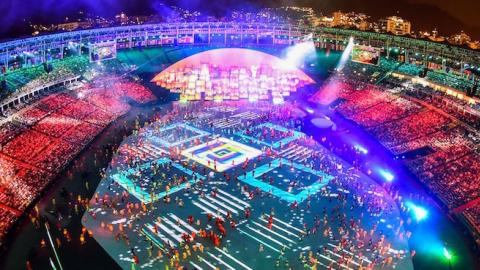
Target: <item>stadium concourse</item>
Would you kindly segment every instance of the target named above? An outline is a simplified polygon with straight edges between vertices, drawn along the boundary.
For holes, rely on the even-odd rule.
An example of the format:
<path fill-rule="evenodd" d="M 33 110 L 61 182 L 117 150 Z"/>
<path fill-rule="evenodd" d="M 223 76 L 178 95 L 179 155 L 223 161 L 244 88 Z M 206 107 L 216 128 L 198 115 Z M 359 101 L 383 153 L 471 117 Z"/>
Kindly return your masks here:
<path fill-rule="evenodd" d="M 189 67 L 171 71 L 168 67 L 181 60 L 215 48 L 207 46 L 173 47 L 120 50 L 116 59 L 94 64 L 79 56 L 53 62 L 53 72 L 48 73 L 36 68 L 17 70 L 6 74 L 10 89 L 25 91 L 65 77 L 82 76 L 78 82 L 49 92 L 36 100 L 9 110 L 0 127 L 0 189 L 1 243 L 4 248 L 0 267 L 6 269 L 88 269 L 449 269 L 478 269 L 478 238 L 480 214 L 480 193 L 477 120 L 465 110 L 479 110 L 475 105 L 441 91 L 433 85 L 443 83 L 461 90 L 464 82 L 430 72 L 421 83 L 410 77 L 421 69 L 413 64 L 404 64 L 382 57 L 378 66 L 348 62 L 342 70 L 336 69 L 342 53 L 318 49 L 314 60 L 304 64 L 302 77 L 289 75 L 253 70 L 222 70 L 217 66 Z M 228 80 L 240 80 L 242 72 L 248 73 L 244 87 L 266 89 L 266 74 L 285 79 L 279 87 L 255 96 L 243 96 L 237 85 L 229 83 L 229 89 L 238 90 L 238 95 L 227 96 L 219 85 Z M 280 49 L 261 48 L 256 50 L 276 56 L 282 54 Z M 165 70 L 170 72 L 171 77 L 159 75 Z M 283 98 L 272 103 L 274 94 Z M 212 101 L 192 101 L 206 97 Z"/>

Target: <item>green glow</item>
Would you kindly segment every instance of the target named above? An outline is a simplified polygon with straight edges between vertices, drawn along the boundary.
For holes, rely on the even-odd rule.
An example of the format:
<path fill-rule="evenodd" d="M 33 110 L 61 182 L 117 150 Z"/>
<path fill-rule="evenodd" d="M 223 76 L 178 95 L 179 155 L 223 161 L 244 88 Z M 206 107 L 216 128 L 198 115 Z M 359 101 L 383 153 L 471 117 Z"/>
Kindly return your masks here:
<path fill-rule="evenodd" d="M 446 259 L 450 261 L 452 259 L 452 255 L 450 253 L 445 246 L 443 249 L 443 254 Z"/>

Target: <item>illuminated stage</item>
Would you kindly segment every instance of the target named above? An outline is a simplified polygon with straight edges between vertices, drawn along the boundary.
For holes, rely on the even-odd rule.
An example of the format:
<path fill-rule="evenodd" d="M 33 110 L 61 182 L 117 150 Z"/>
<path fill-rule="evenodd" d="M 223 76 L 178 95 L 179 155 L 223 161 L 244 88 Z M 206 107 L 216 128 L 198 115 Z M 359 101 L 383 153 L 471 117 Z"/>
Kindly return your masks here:
<path fill-rule="evenodd" d="M 218 138 L 200 145 L 182 151 L 182 155 L 195 161 L 217 172 L 222 172 L 241 164 L 242 162 L 246 162 L 262 154 L 262 152 L 256 149 L 225 138 Z"/>
<path fill-rule="evenodd" d="M 123 269 L 131 269 L 133 260 L 138 260 L 137 269 L 172 269 L 180 264 L 190 269 L 270 269 L 284 268 L 301 269 L 314 257 L 317 269 L 324 269 L 338 262 L 342 258 L 349 261 L 344 269 L 356 269 L 360 266 L 385 264 L 382 269 L 413 269 L 407 239 L 395 236 L 406 231 L 399 225 L 400 213 L 392 198 L 376 183 L 318 144 L 305 137 L 293 124 L 295 119 L 283 119 L 284 114 L 297 109 L 291 104 L 279 105 L 252 103 L 231 102 L 220 106 L 211 103 L 175 104 L 175 110 L 193 112 L 201 117 L 185 120 L 180 117 L 168 123 L 155 122 L 141 129 L 138 134 L 125 139 L 91 202 L 92 207 L 83 220 L 84 226 L 93 232 L 94 238 Z M 380 212 L 371 211 L 370 201 L 392 210 Z M 218 124 L 218 120 L 235 119 L 235 125 Z M 360 252 L 353 252 L 347 247 L 351 245 L 364 246 Z M 376 247 L 368 246 L 371 238 Z M 337 213 L 337 207 L 344 209 Z"/>
<path fill-rule="evenodd" d="M 293 64 L 277 57 L 255 50 L 236 48 L 210 50 L 196 54 L 181 60 L 156 75 L 152 82 L 173 92 L 180 93 L 180 99 L 185 101 L 190 100 L 213 100 L 217 101 L 247 99 L 251 101 L 264 100 L 272 100 L 277 103 L 282 103 L 287 96 L 303 86 L 316 83 L 311 78 Z"/>

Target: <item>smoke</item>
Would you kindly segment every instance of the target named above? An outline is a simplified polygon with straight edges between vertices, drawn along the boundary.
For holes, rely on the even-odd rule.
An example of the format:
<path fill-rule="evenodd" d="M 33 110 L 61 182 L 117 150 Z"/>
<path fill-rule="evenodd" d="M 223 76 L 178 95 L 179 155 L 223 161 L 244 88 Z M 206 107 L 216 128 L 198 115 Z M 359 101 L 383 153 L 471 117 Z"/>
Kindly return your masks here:
<path fill-rule="evenodd" d="M 311 60 L 316 57 L 316 52 L 312 33 L 303 38 L 302 42 L 296 44 L 287 48 L 284 52 L 285 56 L 282 58 L 291 65 L 299 68 L 303 66 L 307 60 Z"/>

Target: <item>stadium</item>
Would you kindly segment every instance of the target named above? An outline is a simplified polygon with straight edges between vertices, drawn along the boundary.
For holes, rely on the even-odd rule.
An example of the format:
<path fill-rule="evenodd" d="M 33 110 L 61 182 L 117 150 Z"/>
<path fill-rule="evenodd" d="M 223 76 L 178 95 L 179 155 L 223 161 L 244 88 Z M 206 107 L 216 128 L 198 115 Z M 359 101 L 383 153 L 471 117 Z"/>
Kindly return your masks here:
<path fill-rule="evenodd" d="M 345 29 L 284 24 L 251 24 L 232 21 L 146 24 L 93 29 L 43 35 L 0 43 L 1 88 L 0 111 L 0 269 L 480 269 L 480 176 L 478 75 L 480 71 L 480 53 L 469 49 L 407 37 Z"/>

